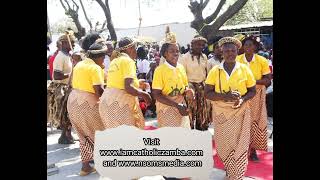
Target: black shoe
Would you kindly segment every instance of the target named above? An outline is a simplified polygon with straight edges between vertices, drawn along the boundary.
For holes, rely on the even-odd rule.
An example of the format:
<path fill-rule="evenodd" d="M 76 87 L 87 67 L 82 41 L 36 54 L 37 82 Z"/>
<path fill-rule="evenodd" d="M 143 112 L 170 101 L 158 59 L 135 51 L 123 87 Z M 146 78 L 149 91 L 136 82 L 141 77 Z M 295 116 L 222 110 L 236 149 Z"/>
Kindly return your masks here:
<path fill-rule="evenodd" d="M 259 159 L 257 155 L 255 150 L 253 151 L 252 151 L 249 157 L 251 161 L 255 162 L 259 162 Z"/>
<path fill-rule="evenodd" d="M 66 137 L 68 136 L 62 135 L 58 140 L 58 144 L 75 144 L 74 139 L 71 135 L 71 138 Z"/>
<path fill-rule="evenodd" d="M 167 177 L 163 176 L 164 179 L 167 180 L 180 180 L 180 179 L 173 177 Z"/>

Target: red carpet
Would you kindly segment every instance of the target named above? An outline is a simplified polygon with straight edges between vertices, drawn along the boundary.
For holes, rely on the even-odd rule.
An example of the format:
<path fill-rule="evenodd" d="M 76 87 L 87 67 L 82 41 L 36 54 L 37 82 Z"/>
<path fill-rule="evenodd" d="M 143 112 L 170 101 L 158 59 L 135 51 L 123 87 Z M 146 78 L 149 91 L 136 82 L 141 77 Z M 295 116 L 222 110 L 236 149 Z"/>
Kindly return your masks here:
<path fill-rule="evenodd" d="M 249 161 L 247 169 L 247 171 L 245 174 L 246 177 L 250 177 L 255 179 L 258 180 L 273 180 L 273 152 L 256 151 L 260 160 L 258 163 L 257 163 L 250 161 Z M 223 170 L 224 168 L 222 161 L 219 159 L 216 153 L 216 149 L 214 147 L 214 142 L 213 145 L 213 151 L 214 167 Z M 145 130 L 153 130 L 158 128 L 151 126 L 145 126 Z"/>
<path fill-rule="evenodd" d="M 250 177 L 259 180 L 273 180 L 273 152 L 256 151 L 260 160 L 258 163 L 257 163 L 250 161 L 248 163 L 247 171 L 245 174 L 246 177 Z M 213 156 L 214 162 L 214 167 L 223 170 L 224 168 L 222 161 L 219 158 L 216 153 L 216 150 L 217 149 L 213 148 L 213 152 L 214 158 Z"/>
<path fill-rule="evenodd" d="M 143 129 L 148 130 L 153 130 L 158 128 L 151 126 L 145 126 L 145 128 Z"/>

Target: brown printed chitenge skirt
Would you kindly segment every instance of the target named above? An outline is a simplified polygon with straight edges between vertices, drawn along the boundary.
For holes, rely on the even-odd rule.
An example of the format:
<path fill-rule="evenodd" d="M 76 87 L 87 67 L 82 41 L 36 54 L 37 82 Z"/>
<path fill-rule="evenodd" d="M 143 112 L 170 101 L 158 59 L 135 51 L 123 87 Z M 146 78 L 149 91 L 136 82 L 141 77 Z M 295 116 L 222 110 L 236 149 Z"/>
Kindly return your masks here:
<path fill-rule="evenodd" d="M 52 81 L 47 84 L 47 103 L 48 107 L 47 111 L 47 122 L 51 122 L 54 127 L 56 127 L 60 126 L 64 129 L 66 129 L 71 125 L 67 110 L 67 102 L 69 95 L 72 90 L 71 86 L 65 84 L 58 81 Z"/>
<path fill-rule="evenodd" d="M 191 123 L 191 127 L 199 130 L 207 130 L 210 122 L 212 122 L 212 110 L 211 103 L 210 101 L 205 99 L 204 94 L 204 88 L 205 84 L 203 82 L 201 83 L 197 83 L 189 82 L 189 86 L 195 93 L 195 99 L 191 100 L 187 99 L 187 103 L 188 107 L 191 111 L 189 116 Z"/>
<path fill-rule="evenodd" d="M 256 85 L 256 94 L 250 101 L 249 99 L 249 104 L 251 111 L 252 124 L 251 125 L 250 135 L 251 139 L 250 144 L 250 148 L 256 149 L 257 150 L 262 150 L 267 151 L 268 147 L 267 142 L 268 142 L 267 129 L 267 120 L 266 99 L 266 89 L 264 85 Z"/>
<path fill-rule="evenodd" d="M 233 180 L 238 180 L 242 179 L 246 171 L 248 162 L 248 150 L 250 142 L 250 135 L 251 119 L 249 105 L 246 101 L 240 108 L 236 109 L 232 109 L 233 102 L 212 101 L 213 106 L 214 134 L 214 138 L 216 145 L 217 150 L 217 154 L 223 163 L 225 168 L 227 177 Z"/>
<path fill-rule="evenodd" d="M 164 127 L 183 127 L 191 129 L 190 128 L 190 119 L 187 117 L 189 116 L 182 116 L 179 112 L 177 108 L 170 106 L 164 104 L 157 101 L 156 102 L 156 109 L 157 113 L 158 125 L 159 128 Z M 181 95 L 180 95 L 172 97 L 168 96 L 166 97 L 178 103 L 185 103 L 184 97 Z"/>
<path fill-rule="evenodd" d="M 138 98 L 137 96 L 133 96 L 128 93 L 124 90 L 113 88 L 106 88 L 103 94 L 100 99 L 99 112 L 102 119 L 106 124 L 106 128 L 115 128 L 122 125 L 134 126 L 139 128 L 144 129 L 145 124 L 144 117 L 140 108 Z"/>
<path fill-rule="evenodd" d="M 83 162 L 89 161 L 93 159 L 94 141 L 95 135 L 95 131 L 103 131 L 106 127 L 106 123 L 104 123 L 100 117 L 99 112 L 99 108 L 98 110 L 99 105 L 98 103 L 99 99 L 96 95 L 92 93 L 79 90 L 73 89 L 69 96 L 67 106 L 68 111 L 71 123 L 76 132 L 79 137 L 80 145 L 80 152 L 81 158 Z"/>

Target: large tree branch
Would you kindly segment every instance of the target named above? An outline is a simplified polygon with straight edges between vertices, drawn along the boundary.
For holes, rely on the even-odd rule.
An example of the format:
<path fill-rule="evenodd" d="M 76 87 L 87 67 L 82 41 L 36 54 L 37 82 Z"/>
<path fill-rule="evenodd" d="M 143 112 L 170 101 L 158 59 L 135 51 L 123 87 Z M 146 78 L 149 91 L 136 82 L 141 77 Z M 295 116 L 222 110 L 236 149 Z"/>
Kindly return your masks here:
<path fill-rule="evenodd" d="M 78 0 L 80 1 L 80 4 L 84 13 L 84 15 L 90 27 L 90 30 L 92 30 L 92 24 L 88 17 L 87 16 L 85 9 L 83 5 L 82 0 Z"/>
<path fill-rule="evenodd" d="M 73 0 L 72 0 L 73 4 L 73 6 L 76 6 L 76 10 L 75 11 L 78 12 L 79 8 L 79 7 L 75 1 Z M 72 9 L 74 10 L 74 8 Z"/>
<path fill-rule="evenodd" d="M 229 19 L 233 16 L 246 4 L 248 0 L 237 0 L 234 4 L 229 7 L 222 15 L 218 17 L 216 21 L 211 25 L 215 27 L 220 27 Z"/>
<path fill-rule="evenodd" d="M 96 1 L 100 6 L 103 10 L 106 18 L 107 23 L 107 27 L 111 36 L 112 40 L 116 41 L 117 39 L 116 33 L 115 32 L 114 27 L 112 22 L 110 9 L 108 4 L 108 0 L 105 0 L 105 4 L 101 1 L 103 0 L 96 0 Z"/>
<path fill-rule="evenodd" d="M 97 26 L 99 25 L 99 21 L 97 21 L 95 25 L 95 31 L 97 31 Z"/>
<path fill-rule="evenodd" d="M 65 1 L 67 5 L 69 10 L 71 10 L 71 8 L 67 0 L 65 0 Z"/>
<path fill-rule="evenodd" d="M 191 11 L 194 15 L 199 13 L 200 11 L 202 13 L 203 8 L 202 10 L 201 8 L 201 4 L 196 1 L 192 0 L 190 0 L 190 5 L 187 7 L 189 7 Z"/>
<path fill-rule="evenodd" d="M 203 10 L 205 7 L 206 7 L 210 0 L 206 0 L 204 3 L 200 3 L 203 4 L 201 6 Z"/>
<path fill-rule="evenodd" d="M 105 25 L 106 25 L 107 21 L 105 20 L 101 28 L 102 29 L 104 29 Z"/>
<path fill-rule="evenodd" d="M 96 1 L 100 6 L 103 10 L 105 14 L 105 15 L 107 19 L 110 15 L 110 14 L 107 9 L 106 5 L 101 1 L 103 0 L 96 0 Z"/>
<path fill-rule="evenodd" d="M 98 33 L 102 33 L 104 31 L 109 30 L 106 28 L 102 28 L 104 29 L 100 29 L 98 32 Z"/>
<path fill-rule="evenodd" d="M 190 0 L 190 5 L 188 6 L 190 9 L 190 10 L 194 16 L 194 20 L 191 23 L 191 27 L 197 30 L 198 32 L 199 30 L 203 26 L 204 20 L 202 14 L 203 8 L 202 10 L 201 4 L 194 0 Z M 207 1 L 209 0 L 206 0 L 205 4 Z"/>
<path fill-rule="evenodd" d="M 210 24 L 217 16 L 221 10 L 223 6 L 226 2 L 226 0 L 220 0 L 220 1 L 216 9 L 213 14 L 212 14 L 206 18 L 205 17 L 205 22 L 206 24 Z"/>
<path fill-rule="evenodd" d="M 61 1 L 63 0 L 60 0 L 60 2 L 62 6 L 65 10 L 66 13 L 67 9 L 63 2 Z"/>
<path fill-rule="evenodd" d="M 246 4 L 248 0 L 237 0 L 233 5 L 228 8 L 226 12 L 225 12 L 215 20 L 215 22 L 211 25 L 207 25 L 202 29 L 201 34 L 205 35 L 206 38 L 209 39 L 213 37 L 219 30 L 220 27 L 229 19 L 234 15 Z"/>
<path fill-rule="evenodd" d="M 111 11 L 109 7 L 108 0 L 105 0 L 105 6 L 106 6 L 109 19 L 107 19 L 108 22 L 111 21 Z"/>
<path fill-rule="evenodd" d="M 67 4 L 68 8 L 66 7 L 62 1 L 63 0 L 60 0 L 61 5 L 62 5 L 65 10 L 65 14 L 72 18 L 72 19 L 76 26 L 78 31 L 79 32 L 75 33 L 75 36 L 79 39 L 83 36 L 85 35 L 85 28 L 82 27 L 78 17 L 78 11 L 79 7 L 74 0 L 72 0 L 73 4 L 73 9 L 71 9 L 69 2 L 66 0 L 63 1 Z"/>

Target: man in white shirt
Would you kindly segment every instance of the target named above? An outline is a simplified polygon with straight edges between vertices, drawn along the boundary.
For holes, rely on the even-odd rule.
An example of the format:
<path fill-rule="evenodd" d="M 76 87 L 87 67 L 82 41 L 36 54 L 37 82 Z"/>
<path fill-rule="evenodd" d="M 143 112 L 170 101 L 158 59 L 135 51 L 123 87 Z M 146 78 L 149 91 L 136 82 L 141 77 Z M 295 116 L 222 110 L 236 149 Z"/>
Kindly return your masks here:
<path fill-rule="evenodd" d="M 137 64 L 138 76 L 137 74 L 138 79 L 146 79 L 146 76 L 149 71 L 150 67 L 150 64 L 148 60 L 147 59 L 147 52 L 145 48 L 143 47 L 139 47 L 137 50 Z"/>
<path fill-rule="evenodd" d="M 69 44 L 68 40 L 67 35 L 62 35 L 59 39 L 59 40 L 61 43 L 61 49 L 58 53 L 53 63 L 53 80 L 59 82 L 66 84 L 67 84 L 72 70 L 72 64 L 71 57 L 69 53 L 70 51 L 74 46 L 75 38 L 72 36 L 70 36 L 70 43 L 72 44 Z"/>
<path fill-rule="evenodd" d="M 104 62 L 105 68 L 104 69 L 106 75 L 110 64 L 110 58 L 112 53 L 114 49 L 113 45 L 111 41 L 107 41 L 106 43 L 107 49 L 108 47 L 107 53 L 105 57 Z"/>
<path fill-rule="evenodd" d="M 223 37 L 219 37 L 215 43 L 213 45 L 214 51 L 212 57 L 209 58 L 208 63 L 208 72 L 215 66 L 220 64 L 223 59 L 222 56 L 222 52 L 219 46 L 218 45 L 218 40 L 219 40 Z"/>

